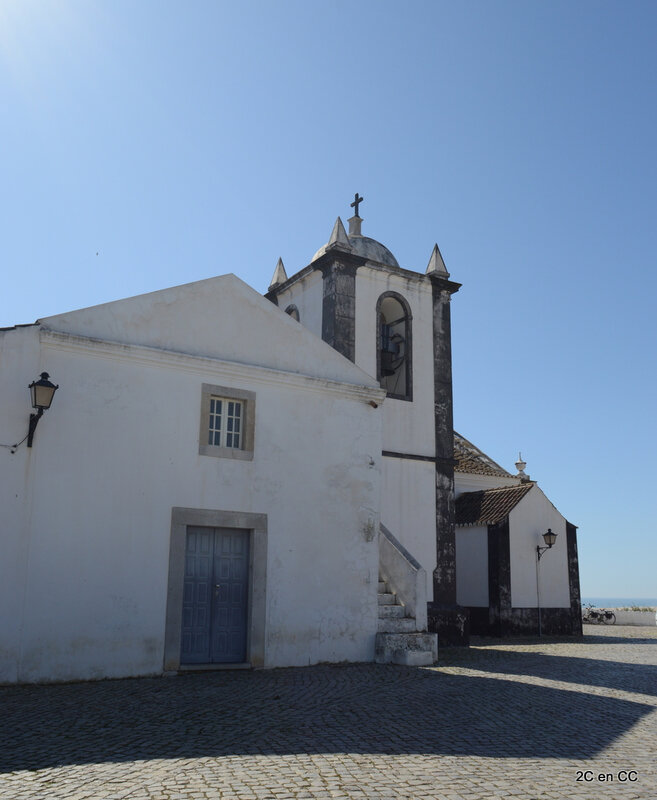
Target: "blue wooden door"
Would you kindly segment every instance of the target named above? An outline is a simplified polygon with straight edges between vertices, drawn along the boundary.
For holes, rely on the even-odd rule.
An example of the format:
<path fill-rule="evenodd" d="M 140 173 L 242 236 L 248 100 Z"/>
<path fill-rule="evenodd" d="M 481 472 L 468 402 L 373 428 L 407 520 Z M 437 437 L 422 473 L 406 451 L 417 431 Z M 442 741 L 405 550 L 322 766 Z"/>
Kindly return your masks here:
<path fill-rule="evenodd" d="M 249 535 L 247 531 L 236 529 L 193 527 L 187 529 L 181 648 L 181 664 L 241 663 L 246 660 L 248 599 Z"/>

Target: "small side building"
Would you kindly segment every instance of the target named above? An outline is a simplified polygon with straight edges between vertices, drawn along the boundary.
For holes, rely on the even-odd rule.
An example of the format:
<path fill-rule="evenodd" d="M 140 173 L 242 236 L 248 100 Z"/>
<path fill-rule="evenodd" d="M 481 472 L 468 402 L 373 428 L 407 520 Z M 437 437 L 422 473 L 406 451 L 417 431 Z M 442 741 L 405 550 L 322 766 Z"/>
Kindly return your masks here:
<path fill-rule="evenodd" d="M 581 635 L 582 631 L 576 529 L 552 504 L 538 485 L 524 474 L 525 462 L 517 461 L 518 475 L 512 475 L 466 439 L 455 432 L 455 493 L 457 602 L 469 610 L 471 634 L 502 636 L 516 634 L 556 634 Z M 543 535 L 550 528 L 557 536 L 554 546 L 540 556 L 537 547 L 545 547 Z"/>

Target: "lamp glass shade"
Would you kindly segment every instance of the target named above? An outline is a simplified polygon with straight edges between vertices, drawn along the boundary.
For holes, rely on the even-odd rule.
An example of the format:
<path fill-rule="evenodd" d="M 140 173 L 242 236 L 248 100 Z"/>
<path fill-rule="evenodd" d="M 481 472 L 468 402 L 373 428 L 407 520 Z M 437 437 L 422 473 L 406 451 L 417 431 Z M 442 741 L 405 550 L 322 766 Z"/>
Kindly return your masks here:
<path fill-rule="evenodd" d="M 543 534 L 543 537 L 546 545 L 550 548 L 556 543 L 557 534 L 553 532 L 549 527 L 547 532 Z"/>
<path fill-rule="evenodd" d="M 34 382 L 29 386 L 33 408 L 46 410 L 50 408 L 55 392 L 58 387 L 48 380 L 49 376 L 47 372 L 43 372 L 39 381 Z"/>

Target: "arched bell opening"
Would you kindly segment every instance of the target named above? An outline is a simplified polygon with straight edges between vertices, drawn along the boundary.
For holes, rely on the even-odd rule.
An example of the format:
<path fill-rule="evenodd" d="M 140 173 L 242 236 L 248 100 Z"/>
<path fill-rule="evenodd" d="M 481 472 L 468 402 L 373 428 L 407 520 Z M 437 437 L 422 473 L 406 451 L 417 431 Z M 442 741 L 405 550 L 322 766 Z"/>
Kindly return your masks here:
<path fill-rule="evenodd" d="M 377 304 L 377 377 L 382 388 L 386 389 L 388 396 L 399 399 L 412 400 L 412 365 L 411 314 L 409 305 L 403 297 L 395 292 L 387 292 L 379 297 Z"/>

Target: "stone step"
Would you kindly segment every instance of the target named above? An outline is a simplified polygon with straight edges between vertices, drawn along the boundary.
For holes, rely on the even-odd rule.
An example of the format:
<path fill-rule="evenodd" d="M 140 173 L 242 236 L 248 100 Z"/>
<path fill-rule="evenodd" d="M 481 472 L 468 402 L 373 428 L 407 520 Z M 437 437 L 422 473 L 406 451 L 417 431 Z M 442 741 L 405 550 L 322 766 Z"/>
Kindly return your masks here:
<path fill-rule="evenodd" d="M 415 619 L 407 618 L 379 618 L 378 623 L 378 632 L 389 633 L 412 633 L 416 632 L 416 623 Z"/>
<path fill-rule="evenodd" d="M 408 650 L 401 649 L 393 652 L 392 663 L 408 666 L 429 666 L 433 664 L 435 660 L 432 651 Z"/>
<path fill-rule="evenodd" d="M 378 593 L 378 601 L 379 605 L 393 605 L 398 604 L 398 602 L 395 594 L 386 592 L 387 593 Z"/>
<path fill-rule="evenodd" d="M 378 610 L 378 615 L 379 619 L 399 618 L 403 618 L 405 615 L 405 610 L 404 606 L 397 604 L 399 605 L 379 605 Z"/>
<path fill-rule="evenodd" d="M 388 589 L 386 581 L 380 580 L 379 579 L 378 586 L 378 592 L 381 593 L 385 593 L 389 590 Z"/>
<path fill-rule="evenodd" d="M 396 663 L 411 666 L 423 666 L 433 663 L 437 660 L 437 634 L 420 632 L 410 633 L 387 633 L 381 632 L 376 634 L 375 647 L 375 662 L 380 663 Z"/>

